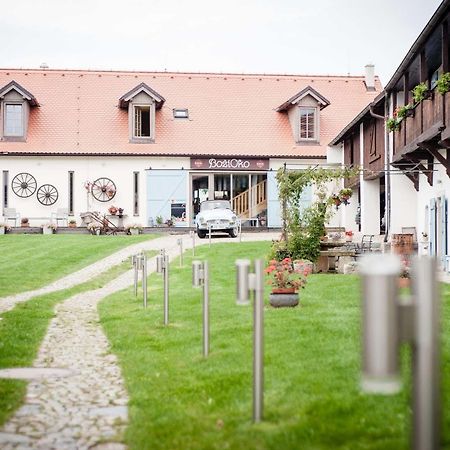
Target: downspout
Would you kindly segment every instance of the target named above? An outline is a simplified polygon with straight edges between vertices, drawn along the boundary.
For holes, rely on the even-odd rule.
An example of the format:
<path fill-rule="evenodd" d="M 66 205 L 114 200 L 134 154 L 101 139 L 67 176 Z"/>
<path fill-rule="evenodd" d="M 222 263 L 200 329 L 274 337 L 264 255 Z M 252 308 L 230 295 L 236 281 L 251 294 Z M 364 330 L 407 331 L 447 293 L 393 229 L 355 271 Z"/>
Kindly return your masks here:
<path fill-rule="evenodd" d="M 390 189 L 391 185 L 390 180 L 389 157 L 390 152 L 388 147 L 389 139 L 389 135 L 385 127 L 384 139 L 385 157 L 384 165 L 385 163 L 385 210 L 385 235 L 384 242 L 387 242 L 390 226 L 391 207 L 390 198 Z M 377 119 L 385 121 L 387 116 L 388 118 L 389 116 L 388 97 L 389 96 L 385 95 L 385 116 L 374 113 L 372 105 L 368 108 L 371 116 Z"/>
<path fill-rule="evenodd" d="M 390 159 L 389 133 L 385 125 L 385 140 L 384 144 L 385 150 L 385 209 L 385 235 L 384 242 L 387 243 L 390 230 L 391 214 L 391 182 Z M 387 92 L 385 95 L 385 115 L 384 119 L 389 116 L 390 104 L 389 105 L 390 98 Z"/>

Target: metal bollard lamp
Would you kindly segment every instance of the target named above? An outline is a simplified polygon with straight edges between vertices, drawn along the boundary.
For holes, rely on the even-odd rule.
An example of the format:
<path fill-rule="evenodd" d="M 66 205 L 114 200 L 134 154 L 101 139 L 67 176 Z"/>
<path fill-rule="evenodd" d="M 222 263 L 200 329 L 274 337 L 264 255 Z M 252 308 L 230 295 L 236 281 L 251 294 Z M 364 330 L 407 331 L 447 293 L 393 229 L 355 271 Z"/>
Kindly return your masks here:
<path fill-rule="evenodd" d="M 210 340 L 209 311 L 209 276 L 208 261 L 192 261 L 192 283 L 193 287 L 199 287 L 203 285 L 203 352 L 203 356 L 207 357 L 209 353 L 210 346 L 209 342 Z"/>
<path fill-rule="evenodd" d="M 436 276 L 436 260 L 426 257 L 416 258 L 412 265 L 412 295 L 407 298 L 398 299 L 397 277 L 400 273 L 400 260 L 394 255 L 369 255 L 362 260 L 361 267 L 363 294 L 363 371 L 362 388 L 369 393 L 393 394 L 401 388 L 399 353 L 399 347 L 403 342 L 412 346 L 412 383 L 413 387 L 412 404 L 412 449 L 417 450 L 438 450 L 440 446 L 440 424 L 441 420 L 440 389 L 440 335 L 439 316 L 440 301 Z"/>
<path fill-rule="evenodd" d="M 254 273 L 250 273 L 250 260 L 236 260 L 237 276 L 237 280 L 236 303 L 240 305 L 248 304 L 250 291 L 254 291 L 253 328 L 253 422 L 258 424 L 263 418 L 263 412 L 264 394 L 263 390 L 264 380 L 264 262 L 261 258 L 254 261 Z"/>

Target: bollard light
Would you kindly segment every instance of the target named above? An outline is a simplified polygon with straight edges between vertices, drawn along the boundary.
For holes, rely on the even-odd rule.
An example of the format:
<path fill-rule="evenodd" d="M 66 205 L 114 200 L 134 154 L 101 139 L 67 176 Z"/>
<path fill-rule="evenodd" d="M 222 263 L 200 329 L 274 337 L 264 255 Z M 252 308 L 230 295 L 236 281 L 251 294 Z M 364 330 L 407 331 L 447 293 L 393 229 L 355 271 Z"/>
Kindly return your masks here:
<path fill-rule="evenodd" d="M 190 233 L 190 234 L 192 241 L 192 256 L 195 256 L 195 235 L 196 235 L 195 231 L 191 230 Z"/>
<path fill-rule="evenodd" d="M 180 239 L 177 239 L 177 243 L 179 247 L 180 253 L 179 260 L 179 264 L 181 268 L 183 265 L 183 242 L 182 238 L 178 238 Z"/>
<path fill-rule="evenodd" d="M 197 260 L 192 262 L 192 283 L 193 287 L 200 287 L 201 285 L 201 272 L 203 268 L 203 264 L 202 261 Z"/>
<path fill-rule="evenodd" d="M 236 304 L 241 305 L 249 305 L 249 278 L 250 260 L 245 259 L 236 260 Z"/>
<path fill-rule="evenodd" d="M 399 350 L 400 337 L 398 307 L 397 281 L 401 270 L 401 261 L 396 255 L 376 255 L 372 254 L 363 258 L 360 265 L 360 272 L 362 276 L 363 302 L 362 310 L 363 316 L 363 332 L 362 389 L 366 392 L 386 394 L 395 394 L 401 389 Z"/>
<path fill-rule="evenodd" d="M 205 357 L 207 357 L 209 353 L 209 334 L 210 336 L 209 327 L 209 280 L 208 261 L 193 261 L 192 266 L 192 283 L 194 287 L 199 287 L 203 285 L 203 355 Z"/>
<path fill-rule="evenodd" d="M 157 255 L 156 258 L 156 272 L 160 274 L 162 274 L 163 273 L 164 257 L 163 255 Z"/>
<path fill-rule="evenodd" d="M 363 389 L 369 392 L 389 394 L 398 391 L 400 387 L 399 348 L 402 343 L 410 344 L 412 348 L 412 438 L 411 447 L 415 450 L 438 450 L 440 446 L 441 403 L 440 382 L 440 332 L 439 313 L 440 301 L 436 276 L 436 260 L 428 257 L 415 258 L 412 265 L 412 294 L 407 297 L 397 298 L 397 280 L 401 267 L 399 259 L 392 255 L 378 255 L 364 258 L 361 265 L 363 292 Z"/>
<path fill-rule="evenodd" d="M 253 327 L 253 422 L 258 423 L 263 419 L 263 415 L 264 393 L 263 389 L 264 383 L 264 262 L 261 258 L 254 261 L 255 270 L 254 273 L 250 273 L 250 260 L 236 260 L 237 276 L 237 304 L 247 304 L 250 290 L 254 292 Z"/>

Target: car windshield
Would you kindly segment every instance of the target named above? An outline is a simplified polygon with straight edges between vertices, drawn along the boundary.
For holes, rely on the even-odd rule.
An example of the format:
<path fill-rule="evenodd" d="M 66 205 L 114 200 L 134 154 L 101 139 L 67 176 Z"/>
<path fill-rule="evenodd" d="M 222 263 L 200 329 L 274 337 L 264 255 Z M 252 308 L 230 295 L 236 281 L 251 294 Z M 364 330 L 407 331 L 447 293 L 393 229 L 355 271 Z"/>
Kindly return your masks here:
<path fill-rule="evenodd" d="M 231 209 L 231 206 L 229 201 L 225 200 L 221 200 L 217 201 L 206 201 L 201 203 L 201 211 L 205 211 L 217 209 Z"/>

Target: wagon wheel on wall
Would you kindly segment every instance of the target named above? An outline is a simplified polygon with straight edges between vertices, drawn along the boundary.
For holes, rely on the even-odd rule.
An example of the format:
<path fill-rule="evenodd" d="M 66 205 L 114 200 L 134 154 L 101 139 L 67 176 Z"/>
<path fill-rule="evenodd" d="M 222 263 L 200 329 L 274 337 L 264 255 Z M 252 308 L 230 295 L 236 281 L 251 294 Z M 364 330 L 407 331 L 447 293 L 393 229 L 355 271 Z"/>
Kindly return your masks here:
<path fill-rule="evenodd" d="M 27 173 L 18 173 L 13 179 L 11 183 L 12 190 L 16 195 L 20 197 L 25 198 L 32 196 L 36 190 L 37 186 L 36 180 L 31 174 Z"/>
<path fill-rule="evenodd" d="M 116 194 L 116 186 L 112 180 L 108 178 L 99 178 L 93 182 L 91 190 L 93 197 L 97 200 L 101 202 L 106 202 L 112 200 Z"/>
<path fill-rule="evenodd" d="M 52 205 L 57 201 L 58 197 L 58 192 L 56 188 L 52 185 L 48 184 L 45 184 L 40 187 L 37 192 L 37 197 L 39 202 L 43 205 L 48 206 Z"/>

